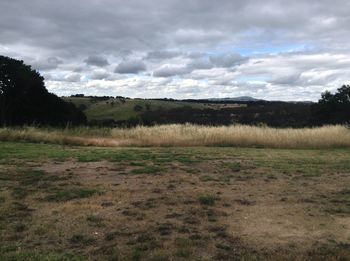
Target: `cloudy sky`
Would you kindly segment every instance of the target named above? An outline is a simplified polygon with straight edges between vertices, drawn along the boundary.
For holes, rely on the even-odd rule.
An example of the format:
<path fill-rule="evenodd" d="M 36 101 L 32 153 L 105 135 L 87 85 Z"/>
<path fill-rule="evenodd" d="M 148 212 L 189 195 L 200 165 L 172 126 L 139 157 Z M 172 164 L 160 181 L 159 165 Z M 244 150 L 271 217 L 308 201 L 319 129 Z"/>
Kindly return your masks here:
<path fill-rule="evenodd" d="M 317 100 L 324 89 L 333 90 L 350 81 L 350 0 L 263 0 L 123 0 L 0 0 L 0 54 L 23 60 L 41 73 L 49 90 L 59 95 L 82 93 L 90 95 L 119 95 L 133 97 L 162 97 L 185 98 L 232 97 L 245 95 L 272 100 Z"/>

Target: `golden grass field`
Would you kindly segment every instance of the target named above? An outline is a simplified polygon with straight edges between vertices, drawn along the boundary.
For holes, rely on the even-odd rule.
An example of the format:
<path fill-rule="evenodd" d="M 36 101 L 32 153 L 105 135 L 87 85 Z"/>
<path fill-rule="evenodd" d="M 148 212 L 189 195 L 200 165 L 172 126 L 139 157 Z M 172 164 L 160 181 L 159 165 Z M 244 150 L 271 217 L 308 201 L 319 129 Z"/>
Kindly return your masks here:
<path fill-rule="evenodd" d="M 181 125 L 177 124 L 148 127 L 141 126 L 133 128 L 80 128 L 50 129 L 29 127 L 17 129 L 9 128 L 0 128 L 0 141 L 22 141 L 74 145 L 101 146 L 224 146 L 247 147 L 280 148 L 327 148 L 350 147 L 350 129 L 346 126 L 340 125 L 298 129 L 288 128 L 283 128 L 260 127 L 240 125 L 215 127 L 213 126 L 202 126 L 187 124 Z"/>

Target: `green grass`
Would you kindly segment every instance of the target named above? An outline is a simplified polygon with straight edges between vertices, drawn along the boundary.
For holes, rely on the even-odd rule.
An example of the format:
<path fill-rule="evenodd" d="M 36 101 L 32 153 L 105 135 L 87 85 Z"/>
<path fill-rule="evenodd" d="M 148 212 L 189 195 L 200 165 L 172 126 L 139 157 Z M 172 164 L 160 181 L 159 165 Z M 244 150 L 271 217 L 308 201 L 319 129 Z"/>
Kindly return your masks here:
<path fill-rule="evenodd" d="M 231 170 L 231 171 L 236 172 L 240 171 L 241 169 L 241 164 L 237 162 L 234 162 L 230 163 L 226 163 L 224 166 Z"/>
<path fill-rule="evenodd" d="M 156 174 L 160 173 L 163 169 L 159 167 L 155 166 L 146 166 L 144 167 L 132 170 L 130 173 L 133 174 Z"/>
<path fill-rule="evenodd" d="M 65 253 L 66 254 L 47 253 L 25 252 L 1 252 L 1 248 L 0 251 L 0 260 L 5 261 L 81 261 L 86 260 L 85 258 L 79 255 L 75 254 L 71 254 Z"/>
<path fill-rule="evenodd" d="M 174 162 L 186 164 L 195 164 L 205 161 L 210 158 L 210 160 L 216 159 L 241 161 L 239 166 L 236 162 L 225 166 L 236 172 L 242 165 L 249 165 L 249 168 L 262 168 L 271 169 L 278 172 L 286 174 L 298 172 L 301 178 L 306 177 L 316 177 L 328 173 L 337 172 L 346 173 L 350 168 L 350 149 L 271 149 L 212 147 L 190 148 L 112 148 L 68 146 L 45 144 L 10 142 L 0 142 L 0 164 L 11 164 L 16 165 L 26 161 L 41 162 L 47 160 L 63 161 L 70 159 L 76 159 L 81 162 L 98 161 L 106 160 L 113 162 L 132 162 L 143 165 L 152 162 L 161 166 L 165 166 Z M 0 176 L 0 181 L 5 178 L 8 177 L 9 173 L 5 173 Z M 31 177 L 35 179 L 38 177 Z"/>
<path fill-rule="evenodd" d="M 202 195 L 198 197 L 198 199 L 200 203 L 200 204 L 205 205 L 211 206 L 215 205 L 215 202 L 217 199 L 215 196 L 211 195 Z"/>
<path fill-rule="evenodd" d="M 204 108 L 209 106 L 199 103 L 195 103 L 167 101 L 150 100 L 134 99 L 127 99 L 124 103 L 119 99 L 111 99 L 106 101 L 102 101 L 92 102 L 89 98 L 85 97 L 65 97 L 64 99 L 73 103 L 77 106 L 84 104 L 87 108 L 84 112 L 89 120 L 95 120 L 112 119 L 117 121 L 126 120 L 137 117 L 148 110 L 152 111 L 160 109 L 164 110 L 168 110 L 181 107 L 188 106 L 195 108 Z M 136 106 L 140 106 L 141 110 L 139 111 L 135 111 L 134 108 Z"/>
<path fill-rule="evenodd" d="M 337 214 L 350 214 L 350 189 L 344 189 L 340 191 L 336 193 L 335 193 L 328 198 L 330 205 L 329 203 L 328 212 L 329 212 Z"/>
<path fill-rule="evenodd" d="M 55 191 L 46 197 L 46 200 L 50 201 L 61 202 L 67 201 L 75 199 L 87 198 L 99 193 L 101 193 L 100 191 L 96 189 L 80 188 L 70 188 L 68 189 L 64 189 Z"/>

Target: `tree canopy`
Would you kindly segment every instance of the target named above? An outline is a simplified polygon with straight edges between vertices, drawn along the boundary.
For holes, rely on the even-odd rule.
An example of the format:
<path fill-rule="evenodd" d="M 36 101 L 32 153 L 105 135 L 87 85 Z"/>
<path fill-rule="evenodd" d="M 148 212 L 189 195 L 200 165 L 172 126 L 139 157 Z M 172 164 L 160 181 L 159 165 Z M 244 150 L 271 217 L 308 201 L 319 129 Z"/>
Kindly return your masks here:
<path fill-rule="evenodd" d="M 324 124 L 346 124 L 350 123 L 350 85 L 343 85 L 341 88 L 337 89 L 337 92 L 333 94 L 328 91 L 322 93 L 321 98 L 312 108 L 315 121 Z"/>
<path fill-rule="evenodd" d="M 29 66 L 18 60 L 3 56 L 0 56 L 0 125 L 4 126 L 30 124 L 40 124 L 58 126 L 63 126 L 69 123 L 74 124 L 86 124 L 86 116 L 71 103 L 67 103 L 52 93 L 49 93 L 45 86 L 43 77 Z"/>

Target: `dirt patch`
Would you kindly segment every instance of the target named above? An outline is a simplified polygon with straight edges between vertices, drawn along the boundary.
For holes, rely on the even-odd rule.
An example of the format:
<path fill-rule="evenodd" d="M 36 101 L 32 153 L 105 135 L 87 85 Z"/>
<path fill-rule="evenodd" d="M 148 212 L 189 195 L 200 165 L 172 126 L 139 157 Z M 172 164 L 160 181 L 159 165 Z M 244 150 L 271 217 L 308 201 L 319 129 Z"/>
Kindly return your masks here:
<path fill-rule="evenodd" d="M 330 213 L 327 207 L 335 199 L 328 196 L 344 189 L 350 184 L 350 175 L 339 175 L 337 180 L 332 173 L 310 178 L 301 178 L 298 171 L 286 174 L 273 169 L 254 167 L 245 160 L 226 159 L 197 163 L 168 163 L 161 165 L 124 162 L 80 162 L 73 160 L 58 162 L 48 161 L 39 165 L 32 165 L 32 170 L 41 171 L 51 177 L 70 177 L 65 179 L 50 179 L 50 189 L 32 189 L 22 202 L 25 207 L 14 213 L 30 212 L 30 217 L 23 225 L 12 228 L 3 228 L 4 243 L 9 244 L 14 241 L 10 236 L 17 235 L 25 249 L 37 246 L 44 246 L 45 251 L 67 251 L 100 259 L 117 257 L 165 260 L 170 259 L 192 259 L 196 258 L 224 260 L 238 258 L 258 258 L 307 259 L 310 252 L 317 256 L 318 247 L 326 245 L 333 249 L 350 243 L 350 220 L 348 214 Z M 94 189 L 100 193 L 93 193 L 87 197 L 68 197 L 61 201 L 52 201 L 44 200 L 55 191 L 65 191 L 71 189 Z M 4 189 L 0 194 L 10 206 L 13 201 Z M 5 216 L 8 222 L 16 222 L 13 217 Z M 141 175 L 134 169 L 146 169 Z M 145 168 L 148 166 L 157 166 L 157 171 L 153 173 L 154 168 Z M 17 229 L 15 233 L 9 233 L 8 229 Z"/>

